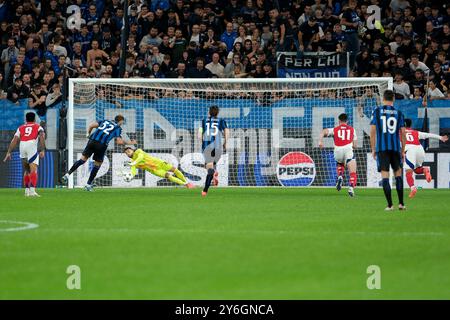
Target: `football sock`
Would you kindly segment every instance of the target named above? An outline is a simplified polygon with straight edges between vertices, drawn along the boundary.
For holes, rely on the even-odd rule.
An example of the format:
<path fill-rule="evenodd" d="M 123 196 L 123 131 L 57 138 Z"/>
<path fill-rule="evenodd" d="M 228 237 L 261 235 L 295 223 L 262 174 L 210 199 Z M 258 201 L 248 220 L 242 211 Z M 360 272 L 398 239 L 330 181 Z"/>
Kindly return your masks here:
<path fill-rule="evenodd" d="M 205 185 L 203 191 L 207 193 L 210 186 L 213 179 L 214 174 L 215 170 L 210 168 L 209 170 L 208 168 L 207 178 L 206 176 Z"/>
<path fill-rule="evenodd" d="M 388 207 L 392 207 L 393 203 L 392 202 L 391 188 L 389 182 L 389 178 L 383 178 L 382 181 L 383 190 L 388 204 Z"/>
<path fill-rule="evenodd" d="M 403 181 L 403 177 L 401 176 L 395 178 L 396 182 L 396 189 L 398 197 L 399 203 L 399 204 L 404 205 L 404 198 Z"/>
<path fill-rule="evenodd" d="M 167 179 L 170 181 L 180 185 L 185 185 L 186 183 L 187 182 L 183 180 L 170 174 L 171 175 L 168 175 Z"/>
<path fill-rule="evenodd" d="M 423 174 L 424 172 L 424 168 L 423 167 L 419 167 L 417 168 L 413 171 L 417 174 Z"/>
<path fill-rule="evenodd" d="M 177 178 L 183 181 L 184 181 L 185 184 L 187 181 L 185 177 L 181 171 L 177 169 L 175 169 L 174 173 Z"/>
<path fill-rule="evenodd" d="M 68 173 L 69 175 L 73 173 L 77 168 L 85 163 L 86 162 L 81 159 L 80 159 L 76 161 L 70 169 Z"/>
<path fill-rule="evenodd" d="M 31 186 L 35 188 L 37 184 L 38 179 L 37 172 L 32 172 L 29 174 L 29 178 Z"/>
<path fill-rule="evenodd" d="M 344 170 L 345 170 L 343 165 L 342 164 L 338 164 L 337 169 L 337 174 L 338 176 L 342 176 L 344 174 Z"/>
<path fill-rule="evenodd" d="M 91 171 L 89 178 L 87 182 L 88 185 L 92 185 L 92 183 L 96 176 L 100 168 L 100 166 L 97 166 L 95 164 Z"/>
<path fill-rule="evenodd" d="M 409 171 L 407 172 L 406 173 L 406 177 L 407 183 L 409 187 L 413 187 L 414 186 L 414 182 L 413 171 Z"/>
<path fill-rule="evenodd" d="M 25 188 L 29 188 L 30 186 L 30 179 L 29 174 L 25 174 L 24 176 L 24 180 L 23 178 L 24 182 Z"/>
<path fill-rule="evenodd" d="M 357 180 L 357 176 L 356 172 L 351 172 L 350 175 L 349 184 L 351 187 L 355 187 L 356 185 Z"/>

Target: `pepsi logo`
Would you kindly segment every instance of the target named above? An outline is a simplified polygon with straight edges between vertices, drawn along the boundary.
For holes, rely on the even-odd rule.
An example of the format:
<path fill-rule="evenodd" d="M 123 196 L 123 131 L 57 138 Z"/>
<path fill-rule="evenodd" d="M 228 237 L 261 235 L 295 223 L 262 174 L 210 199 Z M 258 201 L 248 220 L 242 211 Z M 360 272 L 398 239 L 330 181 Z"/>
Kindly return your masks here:
<path fill-rule="evenodd" d="M 286 186 L 308 186 L 312 184 L 315 178 L 316 172 L 315 168 L 315 164 L 312 158 L 308 155 L 302 152 L 289 152 L 282 157 L 279 161 L 277 167 L 277 176 L 279 181 L 281 185 Z"/>

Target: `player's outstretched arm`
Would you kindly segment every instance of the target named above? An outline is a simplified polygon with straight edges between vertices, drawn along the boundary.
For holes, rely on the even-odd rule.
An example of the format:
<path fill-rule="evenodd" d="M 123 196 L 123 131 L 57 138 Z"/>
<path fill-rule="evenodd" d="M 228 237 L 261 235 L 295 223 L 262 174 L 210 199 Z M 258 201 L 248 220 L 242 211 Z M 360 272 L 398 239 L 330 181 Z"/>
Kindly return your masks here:
<path fill-rule="evenodd" d="M 436 134 L 423 132 L 419 131 L 419 139 L 429 139 L 427 138 L 439 140 L 445 143 L 446 142 L 449 140 L 448 136 L 446 135 L 441 136 Z"/>
<path fill-rule="evenodd" d="M 135 151 L 135 155 L 136 153 L 137 155 L 136 159 L 132 162 L 130 164 L 132 167 L 137 165 L 144 160 L 145 156 L 145 153 L 140 149 L 139 149 Z"/>
<path fill-rule="evenodd" d="M 126 133 L 122 133 L 122 135 L 116 138 L 116 143 L 119 145 L 137 145 L 137 140 L 133 139 L 130 139 Z"/>
<path fill-rule="evenodd" d="M 6 154 L 4 160 L 3 158 L 3 162 L 7 162 L 6 161 L 11 159 L 11 153 L 13 149 L 14 149 L 20 140 L 19 141 L 19 137 L 15 135 L 12 140 L 9 146 Z"/>
<path fill-rule="evenodd" d="M 116 139 L 116 143 L 119 145 L 137 145 L 137 140 L 133 139 L 127 140 L 122 139 L 124 138 L 119 137 L 117 138 Z"/>

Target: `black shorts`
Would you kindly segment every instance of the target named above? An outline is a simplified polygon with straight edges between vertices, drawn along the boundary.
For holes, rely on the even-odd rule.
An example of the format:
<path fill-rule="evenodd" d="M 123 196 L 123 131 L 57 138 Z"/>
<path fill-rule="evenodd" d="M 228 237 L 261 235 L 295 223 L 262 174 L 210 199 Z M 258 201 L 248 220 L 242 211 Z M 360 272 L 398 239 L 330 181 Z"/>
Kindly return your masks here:
<path fill-rule="evenodd" d="M 383 151 L 377 153 L 377 158 L 378 172 L 385 171 L 390 171 L 391 166 L 394 172 L 402 168 L 402 157 L 400 152 L 392 151 Z"/>
<path fill-rule="evenodd" d="M 93 154 L 93 159 L 94 161 L 103 162 L 104 157 L 108 146 L 97 141 L 91 140 L 90 139 L 82 153 L 82 155 L 88 158 Z"/>

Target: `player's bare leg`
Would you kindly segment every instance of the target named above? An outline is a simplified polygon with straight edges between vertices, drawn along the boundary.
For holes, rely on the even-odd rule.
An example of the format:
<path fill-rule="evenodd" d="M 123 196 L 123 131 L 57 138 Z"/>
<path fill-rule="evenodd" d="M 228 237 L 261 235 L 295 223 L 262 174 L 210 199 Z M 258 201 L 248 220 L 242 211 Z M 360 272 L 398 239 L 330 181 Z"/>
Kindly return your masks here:
<path fill-rule="evenodd" d="M 70 169 L 61 179 L 63 183 L 67 183 L 68 181 L 69 176 L 75 171 L 89 159 L 86 156 L 82 155 L 79 160 L 78 160 L 74 163 Z"/>
<path fill-rule="evenodd" d="M 415 186 L 414 177 L 414 171 L 411 169 L 407 169 L 406 172 L 406 177 L 407 183 L 411 190 L 409 196 L 409 198 L 413 198 L 416 195 L 417 191 L 417 187 Z"/>
<path fill-rule="evenodd" d="M 356 161 L 357 160 L 353 159 L 352 160 L 348 162 L 347 166 L 349 173 L 350 177 L 349 180 L 349 184 L 348 193 L 350 197 L 353 197 L 354 195 L 354 189 L 356 186 L 357 180 L 357 176 L 356 169 L 357 171 Z"/>
<path fill-rule="evenodd" d="M 24 176 L 25 196 L 28 197 L 30 193 L 30 176 L 29 178 L 30 171 L 30 167 L 28 163 L 27 159 L 22 159 L 22 164 L 24 175 Z"/>
<path fill-rule="evenodd" d="M 94 166 L 91 171 L 89 178 L 85 187 L 83 188 L 87 191 L 93 191 L 93 182 L 102 164 L 102 162 L 100 161 L 94 161 Z"/>
<path fill-rule="evenodd" d="M 40 197 L 40 195 L 36 193 L 36 191 L 35 189 L 37 185 L 38 178 L 37 171 L 38 167 L 36 164 L 32 163 L 30 165 L 29 163 L 30 170 L 29 179 L 30 183 L 29 194 L 30 197 Z"/>
<path fill-rule="evenodd" d="M 340 163 L 338 163 L 337 166 L 337 176 L 336 187 L 337 191 L 340 191 L 342 187 L 343 181 L 343 176 L 345 169 L 344 165 Z"/>
<path fill-rule="evenodd" d="M 206 166 L 207 172 L 206 181 L 205 179 L 205 184 L 204 188 L 202 192 L 202 196 L 206 196 L 209 188 L 214 177 L 215 170 L 214 169 L 214 164 L 212 163 L 208 163 Z"/>
<path fill-rule="evenodd" d="M 428 167 L 423 167 L 423 172 L 425 176 L 427 182 L 430 183 L 432 180 L 432 176 L 430 170 L 430 168 Z"/>

